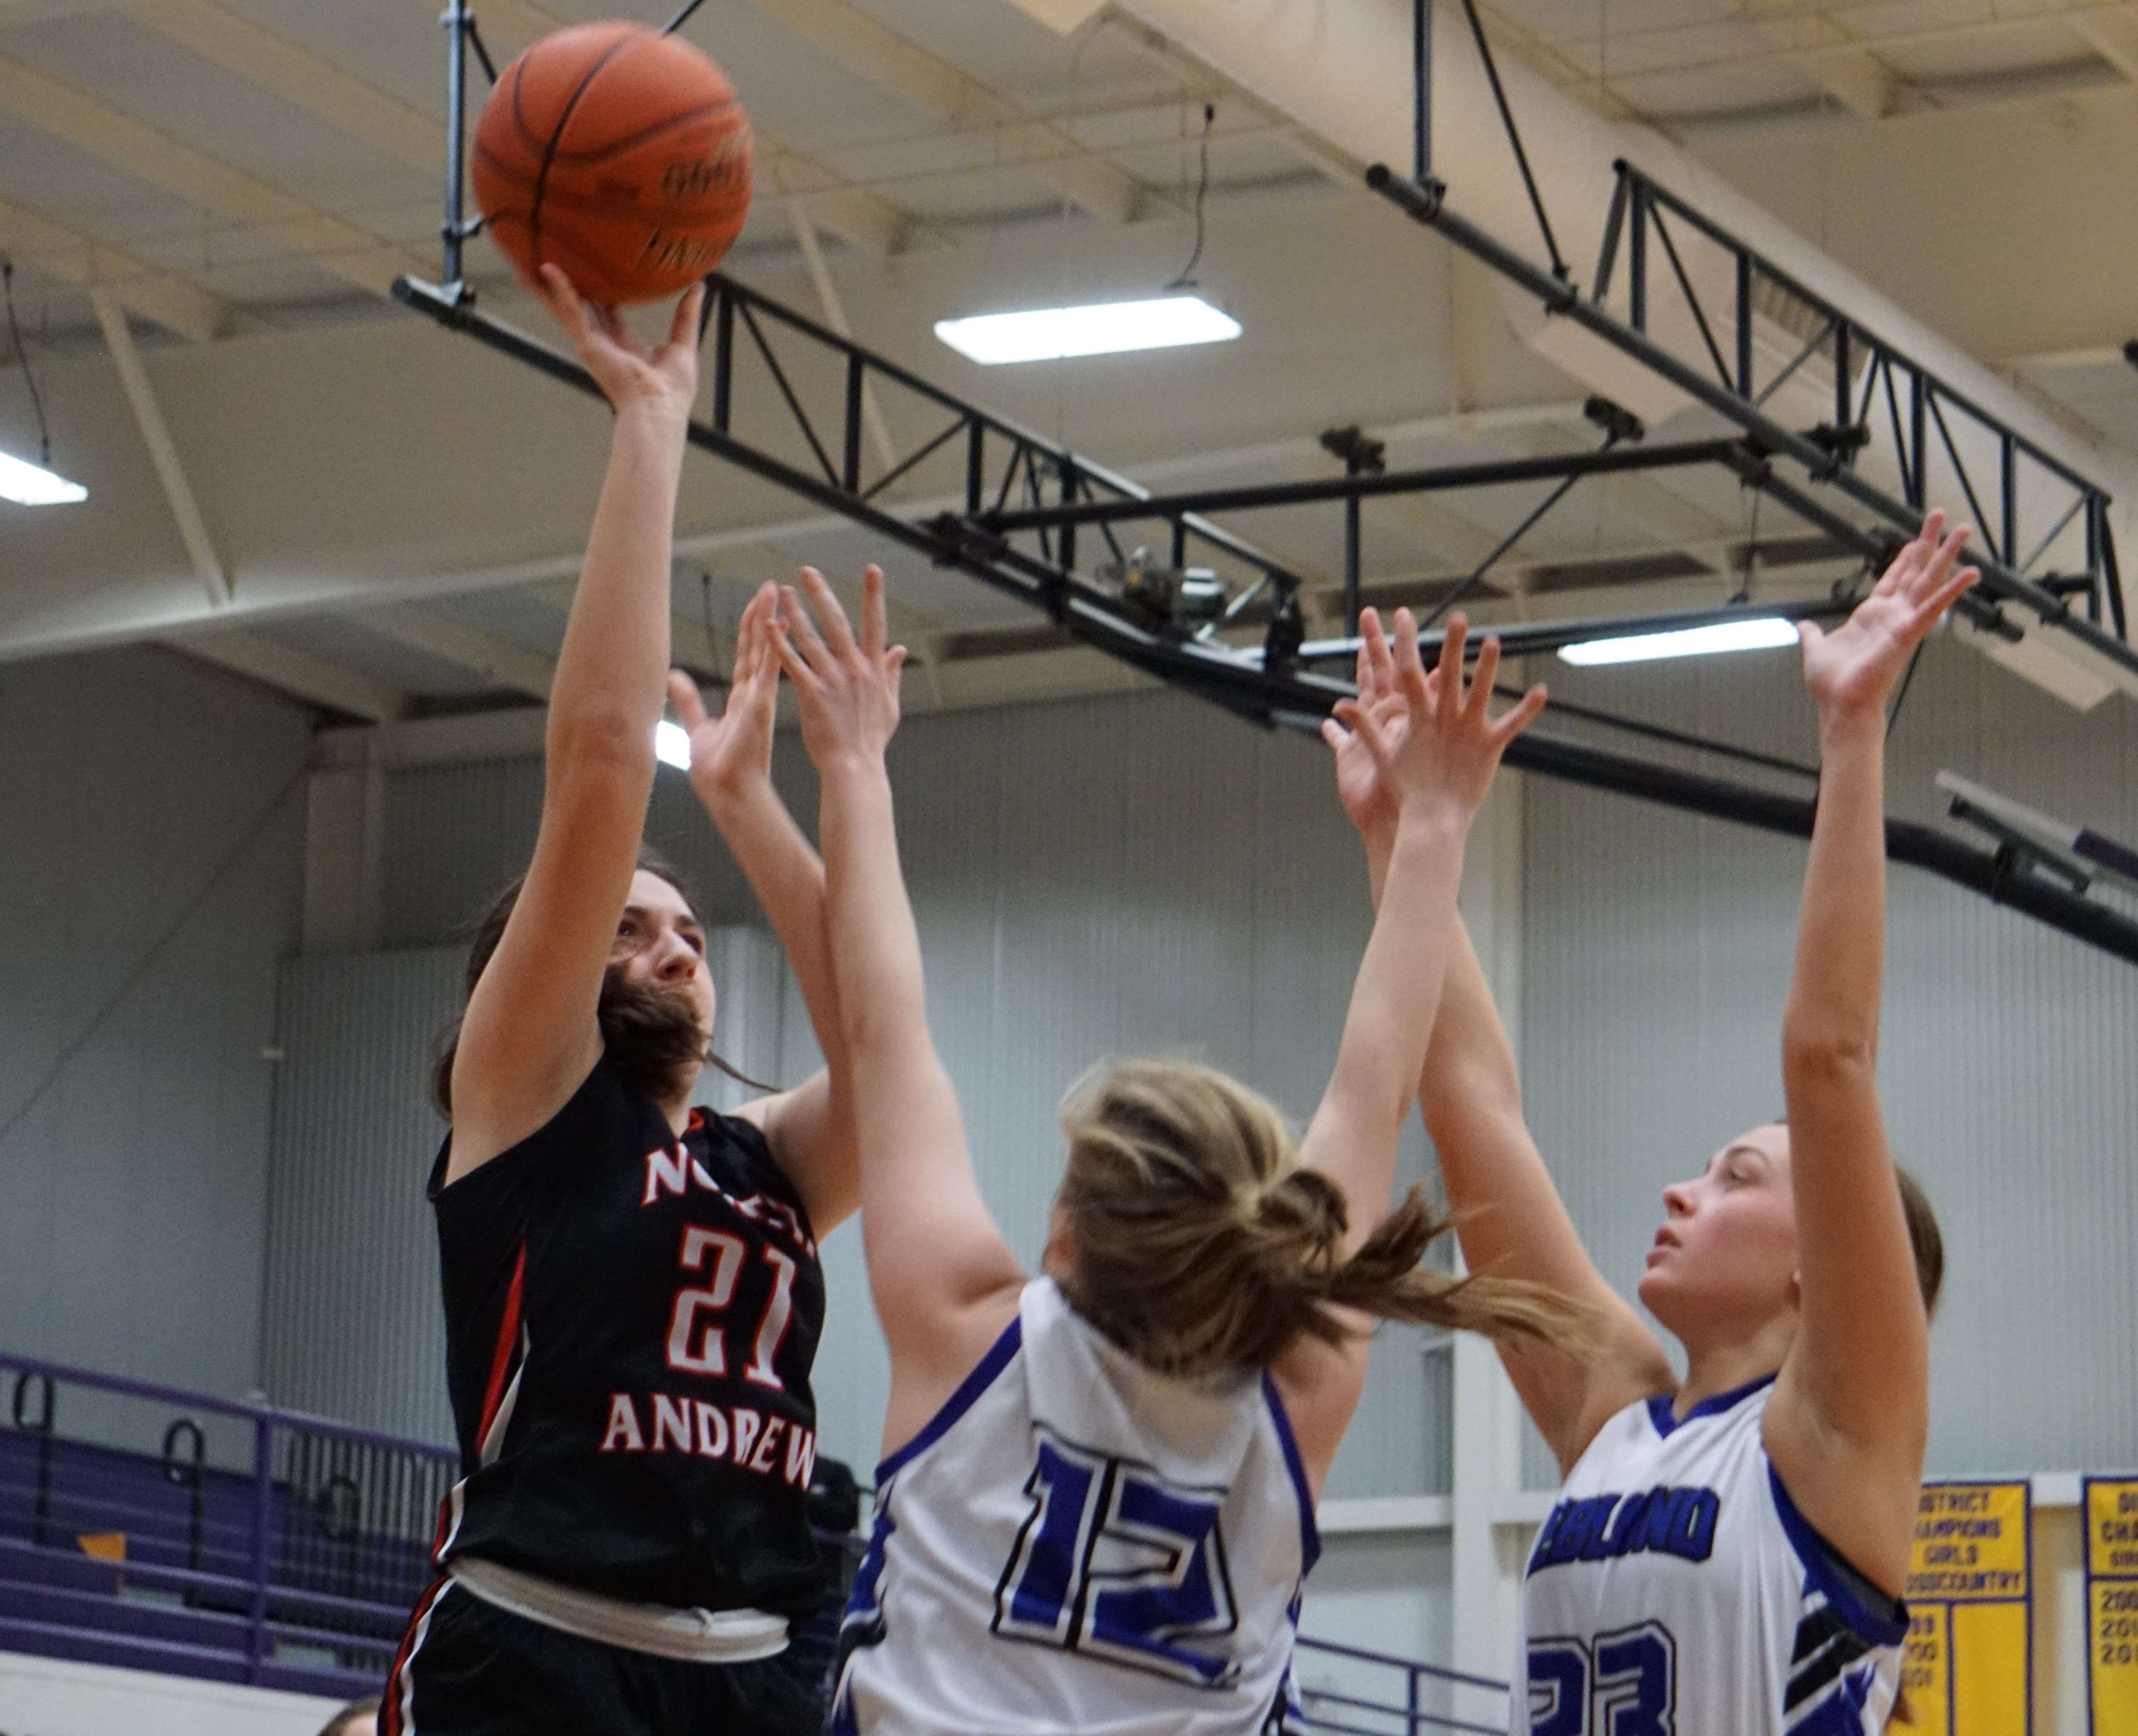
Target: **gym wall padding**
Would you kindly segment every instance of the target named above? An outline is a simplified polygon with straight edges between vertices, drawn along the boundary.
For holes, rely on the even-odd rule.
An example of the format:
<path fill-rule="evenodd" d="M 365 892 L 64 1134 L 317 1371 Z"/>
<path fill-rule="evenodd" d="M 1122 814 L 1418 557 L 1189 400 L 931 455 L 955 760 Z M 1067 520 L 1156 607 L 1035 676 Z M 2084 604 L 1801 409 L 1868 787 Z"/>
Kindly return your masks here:
<path fill-rule="evenodd" d="M 0 1142 L 0 1342 L 16 1352 L 237 1397 L 255 1383 L 268 1155 L 276 971 L 298 940 L 309 713 L 246 682 L 152 648 L 0 666 L 0 1127 L 35 1103 Z"/>

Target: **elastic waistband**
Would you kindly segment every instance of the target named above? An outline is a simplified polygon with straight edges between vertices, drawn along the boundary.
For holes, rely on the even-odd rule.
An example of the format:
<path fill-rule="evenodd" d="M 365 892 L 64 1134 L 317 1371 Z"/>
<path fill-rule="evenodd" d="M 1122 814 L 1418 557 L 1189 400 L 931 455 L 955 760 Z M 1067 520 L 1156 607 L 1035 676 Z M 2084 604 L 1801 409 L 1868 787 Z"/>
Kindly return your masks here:
<path fill-rule="evenodd" d="M 568 1587 L 481 1559 L 459 1556 L 446 1569 L 453 1581 L 483 1601 L 528 1620 L 601 1643 L 686 1662 L 734 1664 L 775 1656 L 787 1647 L 789 1626 L 784 1617 L 752 1609 L 714 1611 L 628 1602 Z"/>

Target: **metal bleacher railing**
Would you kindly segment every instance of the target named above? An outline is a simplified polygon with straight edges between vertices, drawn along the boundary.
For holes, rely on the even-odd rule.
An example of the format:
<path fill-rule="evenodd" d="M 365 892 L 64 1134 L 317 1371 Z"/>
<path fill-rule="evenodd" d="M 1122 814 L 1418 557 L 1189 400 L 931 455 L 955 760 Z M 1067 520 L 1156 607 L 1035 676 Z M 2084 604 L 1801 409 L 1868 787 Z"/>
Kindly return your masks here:
<path fill-rule="evenodd" d="M 0 1429 L 0 1649 L 339 1697 L 374 1690 L 389 1667 L 409 1610 L 429 1578 L 427 1556 L 440 1502 L 456 1474 L 454 1452 L 308 1416 L 0 1353 L 0 1376 L 11 1387 L 6 1427 Z"/>
<path fill-rule="evenodd" d="M 408 1612 L 432 1577 L 429 1559 L 440 1504 L 458 1472 L 455 1451 L 308 1415 L 73 1368 L 0 1351 L 0 1385 L 9 1395 L 0 1426 L 0 1650 L 349 1699 L 377 1690 L 397 1651 Z M 1301 1650 L 1340 1674 L 1341 1686 L 1310 1681 L 1303 1691 L 1304 1729 L 1343 1736 L 1412 1736 L 1438 1729 L 1498 1734 L 1506 1726 L 1453 1718 L 1439 1704 L 1450 1688 L 1504 1691 L 1506 1685 L 1330 1641 L 1302 1637 Z M 829 1672 L 840 1605 L 862 1547 L 857 1536 L 823 1536 L 836 1568 L 822 1616 L 795 1643 Z"/>

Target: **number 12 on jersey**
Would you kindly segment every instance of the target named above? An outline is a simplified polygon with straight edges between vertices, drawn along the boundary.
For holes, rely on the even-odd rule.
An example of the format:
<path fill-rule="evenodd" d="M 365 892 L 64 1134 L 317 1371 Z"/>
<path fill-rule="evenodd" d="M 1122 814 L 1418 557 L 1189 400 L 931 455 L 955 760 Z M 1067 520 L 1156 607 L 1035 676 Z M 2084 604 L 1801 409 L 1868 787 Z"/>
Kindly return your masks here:
<path fill-rule="evenodd" d="M 1218 1519 L 1222 1490 L 1184 1488 L 1162 1481 L 1149 1467 L 1081 1449 L 1041 1432 L 1036 1464 L 1023 1490 L 1034 1504 L 1001 1579 L 992 1628 L 998 1635 L 1096 1655 L 1206 1687 L 1228 1686 L 1238 1676 L 1238 1661 L 1181 1643 L 1232 1634 L 1238 1622 Z"/>
<path fill-rule="evenodd" d="M 1572 1638 L 1533 1640 L 1528 1650 L 1527 1683 L 1530 1736 L 1677 1736 L 1675 1718 L 1675 1643 L 1668 1630 L 1653 1621 L 1596 1637 L 1593 1643 Z"/>

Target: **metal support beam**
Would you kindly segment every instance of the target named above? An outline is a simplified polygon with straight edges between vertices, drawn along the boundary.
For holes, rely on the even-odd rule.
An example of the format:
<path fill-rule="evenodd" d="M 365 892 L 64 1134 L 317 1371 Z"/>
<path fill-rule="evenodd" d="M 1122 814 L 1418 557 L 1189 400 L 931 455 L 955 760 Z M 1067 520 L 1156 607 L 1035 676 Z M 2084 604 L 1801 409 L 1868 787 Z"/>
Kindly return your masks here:
<path fill-rule="evenodd" d="M 111 297 L 100 291 L 92 295 L 92 306 L 190 559 L 212 606 L 226 605 L 232 597 L 231 582 L 216 553 L 173 441 L 134 344 L 124 310 Z"/>
<path fill-rule="evenodd" d="M 1003 161 L 1025 160 L 1032 172 L 1090 214 L 1115 225 L 1131 222 L 1144 214 L 1148 193 L 1135 178 L 1057 124 L 1033 117 L 1010 99 L 890 27 L 876 13 L 844 0 L 752 0 L 756 7 L 859 76 L 904 97 L 940 124 L 986 128 Z"/>
<path fill-rule="evenodd" d="M 2082 40 L 2127 80 L 2138 83 L 2138 12 L 2127 7 L 2111 11 L 2095 11 L 2080 14 L 2072 19 L 2072 26 Z"/>
<path fill-rule="evenodd" d="M 25 207 L 0 197 L 0 251 L 49 276 L 84 289 L 103 292 L 133 312 L 194 342 L 207 342 L 222 334 L 231 325 L 231 310 L 219 297 L 184 277 L 163 270 L 122 250 L 78 234 Z"/>
<path fill-rule="evenodd" d="M 1876 121 L 1894 112 L 1900 82 L 1889 68 L 1869 49 L 1851 43 L 1815 51 L 1807 57 L 1806 66 L 1823 90 L 1842 103 L 1857 119 Z"/>
<path fill-rule="evenodd" d="M 384 604 L 354 617 L 362 624 L 401 643 L 478 674 L 492 686 L 518 692 L 546 705 L 554 680 L 554 660 L 415 603 Z"/>
<path fill-rule="evenodd" d="M 393 685 L 249 630 L 225 628 L 170 638 L 162 641 L 183 654 L 213 664 L 310 703 L 378 724 L 405 714 L 410 710 L 410 697 Z"/>
<path fill-rule="evenodd" d="M 298 45 L 212 0 L 135 0 L 122 7 L 124 15 L 262 90 L 266 90 L 388 156 L 429 174 L 438 167 L 442 129 L 428 115 L 350 74 L 336 63 Z"/>
<path fill-rule="evenodd" d="M 66 82 L 23 61 L 0 55 L 0 109 L 138 178 L 266 235 L 335 276 L 376 295 L 387 295 L 394 277 L 417 264 L 394 244 L 353 222 L 325 212 L 295 195 L 254 178 L 128 115 Z"/>
<path fill-rule="evenodd" d="M 1252 721 L 1314 731 L 1351 684 L 1288 661 L 1267 668 L 1260 651 L 1149 628 L 1128 613 L 1118 599 L 1046 553 L 1035 556 L 980 521 L 981 514 L 945 514 L 927 523 L 902 519 L 841 484 L 836 471 L 805 471 L 734 436 L 727 428 L 692 420 L 690 443 L 837 512 L 881 538 L 958 569 L 1047 615 L 1074 637 L 1124 663 Z M 1813 802 L 1608 752 L 1532 729 L 1509 746 L 1507 764 L 1792 836 L 1809 836 Z M 1993 856 L 1922 826 L 1891 821 L 1886 835 L 1888 856 L 1927 869 L 2138 963 L 2138 921 L 2058 887 L 2014 875 Z M 1134 484 L 980 411 L 788 311 L 778 310 L 786 324 L 962 413 L 976 433 L 1013 440 L 1028 475 L 1045 471 L 1136 497 L 1133 504 L 1148 514 L 1150 502 Z M 591 378 L 570 358 L 427 285 L 404 281 L 396 293 L 409 306 L 590 396 L 599 393 Z M 1707 442 L 1736 457 L 1751 481 L 1764 459 L 1745 441 Z M 715 290 L 766 315 L 778 305 L 720 277 Z M 1267 563 L 1257 550 L 1205 521 L 1183 519 L 1254 560 Z M 1623 461 L 1619 452 L 1583 456 Z"/>
<path fill-rule="evenodd" d="M 1356 500 L 1725 463 L 1739 441 L 1709 439 L 1651 446 L 1629 446 L 1394 472 L 1360 473 L 1291 482 L 1210 489 L 1140 498 L 1095 500 L 984 514 L 979 521 L 990 530 L 1005 534 L 1034 529 L 1272 508 L 1324 501 Z"/>
<path fill-rule="evenodd" d="M 1637 360 L 1682 392 L 1734 422 L 1762 449 L 1802 466 L 1814 485 L 1832 487 L 1906 536 L 1915 534 L 1924 514 L 1913 505 L 1893 500 L 1813 439 L 1781 425 L 1712 376 L 1686 363 L 1640 330 L 1623 325 L 1599 300 L 1578 293 L 1445 206 L 1444 188 L 1419 186 L 1377 164 L 1369 173 L 1368 183 L 1422 224 L 1430 227 L 1539 299 L 1550 312 L 1574 322 Z M 2018 603 L 2043 623 L 2071 635 L 2083 649 L 2107 661 L 2138 690 L 2138 652 L 2073 612 L 2067 601 L 2019 574 L 1991 553 L 1970 549 L 1967 558 L 1983 572 L 1983 590 L 1990 598 Z M 2031 452 L 2033 461 L 2067 477 L 2078 489 L 2100 492 L 2044 454 Z M 1699 222 L 1697 214 L 1672 201 L 1677 213 Z M 1807 290 L 1802 296 L 1810 305 L 1821 305 Z M 1643 193 L 1660 197 L 1660 190 L 1644 186 Z M 1949 402 L 1964 403 L 1956 393 L 1948 393 Z"/>

